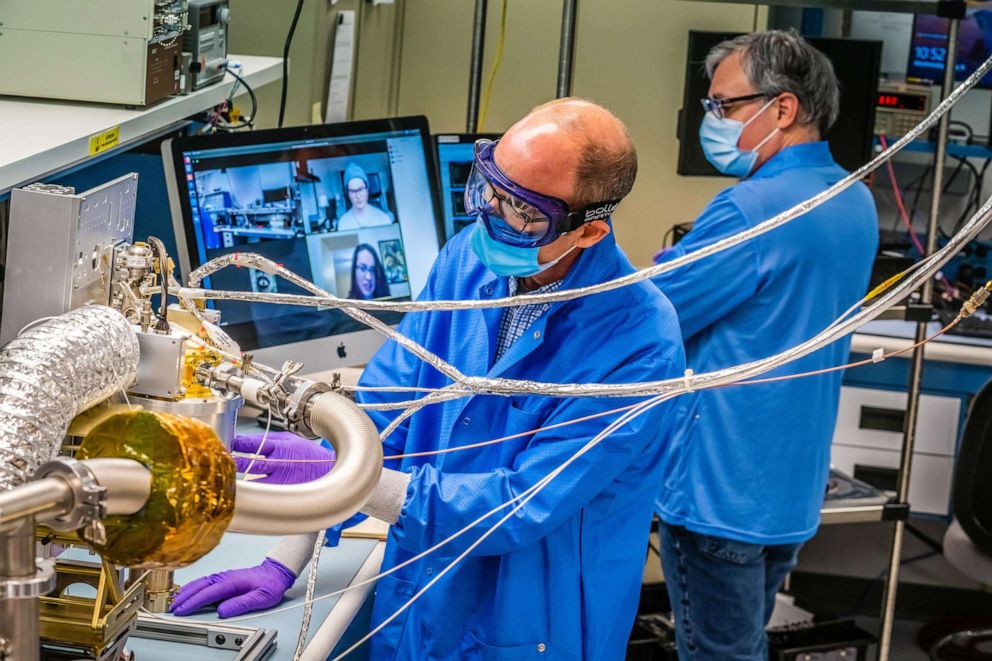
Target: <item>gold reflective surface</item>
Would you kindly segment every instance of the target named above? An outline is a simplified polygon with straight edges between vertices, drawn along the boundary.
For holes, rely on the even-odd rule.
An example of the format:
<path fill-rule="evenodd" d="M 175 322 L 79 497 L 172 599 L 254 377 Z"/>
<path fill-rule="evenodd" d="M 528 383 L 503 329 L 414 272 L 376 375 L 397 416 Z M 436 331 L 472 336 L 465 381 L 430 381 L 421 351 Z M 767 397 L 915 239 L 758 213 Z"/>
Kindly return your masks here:
<path fill-rule="evenodd" d="M 145 465 L 152 474 L 151 493 L 145 507 L 133 515 L 108 517 L 104 520 L 107 536 L 106 544 L 91 544 L 104 558 L 117 565 L 142 568 L 176 568 L 190 564 L 204 555 L 218 543 L 233 516 L 235 497 L 235 464 L 212 429 L 199 421 L 167 413 L 147 411 L 130 411 L 112 415 L 92 429 L 83 441 L 77 453 L 79 459 L 111 457 L 132 459 Z"/>

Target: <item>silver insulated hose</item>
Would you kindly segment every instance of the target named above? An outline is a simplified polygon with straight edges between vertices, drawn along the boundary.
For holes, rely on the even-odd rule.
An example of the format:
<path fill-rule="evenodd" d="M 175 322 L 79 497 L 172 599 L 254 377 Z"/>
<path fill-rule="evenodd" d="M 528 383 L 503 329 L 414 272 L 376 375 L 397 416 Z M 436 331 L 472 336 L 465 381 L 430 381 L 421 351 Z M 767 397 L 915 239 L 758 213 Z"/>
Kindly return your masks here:
<path fill-rule="evenodd" d="M 131 326 L 121 314 L 109 307 L 92 305 L 53 318 L 26 330 L 0 350 L 0 491 L 25 483 L 40 465 L 57 455 L 71 420 L 78 414 L 134 382 L 137 370 L 139 354 L 137 338 Z"/>

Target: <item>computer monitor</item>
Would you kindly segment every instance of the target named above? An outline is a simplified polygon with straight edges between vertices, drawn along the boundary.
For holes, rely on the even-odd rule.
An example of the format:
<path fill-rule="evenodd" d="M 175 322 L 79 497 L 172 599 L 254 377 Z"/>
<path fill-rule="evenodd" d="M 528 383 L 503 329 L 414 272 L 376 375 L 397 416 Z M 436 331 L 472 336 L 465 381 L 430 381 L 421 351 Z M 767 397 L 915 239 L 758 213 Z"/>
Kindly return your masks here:
<path fill-rule="evenodd" d="M 210 259 L 234 252 L 254 252 L 272 259 L 339 297 L 405 301 L 420 294 L 439 249 L 435 174 L 427 120 L 423 116 L 176 138 L 162 146 L 182 277 Z M 383 341 L 381 336 L 339 310 L 231 301 L 210 302 L 222 312 L 222 328 L 259 361 L 276 366 L 289 359 L 303 361 L 309 373 L 366 363 Z M 300 294 L 307 293 L 286 281 L 251 268 L 227 268 L 204 280 L 204 288 Z M 402 314 L 387 312 L 375 315 L 392 325 L 398 322 Z"/>
<path fill-rule="evenodd" d="M 946 61 L 949 26 L 949 19 L 928 15 L 917 15 L 914 20 L 907 70 L 907 80 L 911 82 L 934 83 L 943 80 Z M 955 71 L 955 80 L 960 81 L 971 75 L 992 53 L 992 6 L 986 9 L 968 9 L 965 18 L 960 22 Z M 992 89 L 992 72 L 979 81 L 979 86 Z"/>
<path fill-rule="evenodd" d="M 443 240 L 447 241 L 464 228 L 474 223 L 475 219 L 465 214 L 464 199 L 464 189 L 474 157 L 474 143 L 480 139 L 496 140 L 500 134 L 487 133 L 481 134 L 438 134 L 433 137 L 436 157 L 443 224 Z"/>
<path fill-rule="evenodd" d="M 824 139 L 828 142 L 834 158 L 845 170 L 854 171 L 870 159 L 873 137 L 882 47 L 882 42 L 848 39 L 806 38 L 812 45 L 825 54 L 832 63 L 841 86 L 839 117 Z M 703 66 L 706 56 L 712 48 L 725 40 L 737 37 L 740 33 L 690 31 L 683 103 L 679 116 L 678 137 L 680 142 L 677 173 L 683 175 L 720 176 L 719 172 L 706 160 L 699 143 L 698 132 L 704 113 L 700 100 L 707 95 L 710 83 Z"/>

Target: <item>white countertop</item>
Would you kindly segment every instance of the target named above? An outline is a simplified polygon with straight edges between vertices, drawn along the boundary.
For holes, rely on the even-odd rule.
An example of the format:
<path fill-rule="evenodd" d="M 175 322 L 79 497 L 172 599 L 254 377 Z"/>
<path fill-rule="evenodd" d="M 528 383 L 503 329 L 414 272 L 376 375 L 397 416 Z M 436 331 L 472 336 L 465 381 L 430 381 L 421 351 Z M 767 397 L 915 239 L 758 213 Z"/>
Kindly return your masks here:
<path fill-rule="evenodd" d="M 924 355 L 927 360 L 992 367 L 992 339 L 946 334 L 926 345 Z M 875 349 L 882 348 L 888 353 L 910 346 L 913 342 L 916 322 L 892 320 L 872 321 L 863 326 L 852 337 L 851 352 L 861 354 L 871 354 Z M 928 333 L 936 333 L 940 328 L 940 324 L 932 321 L 928 326 Z M 898 356 L 907 360 L 912 354 L 908 352 Z"/>
<path fill-rule="evenodd" d="M 104 152 L 100 156 L 127 148 L 164 132 L 191 116 L 217 105 L 226 99 L 235 81 L 232 76 L 226 76 L 223 81 L 187 95 L 171 97 L 147 108 L 129 109 L 123 106 L 35 99 L 9 96 L 0 97 L 0 196 L 6 195 L 11 189 L 37 181 L 49 175 L 72 167 L 89 159 L 89 138 L 120 126 L 120 141 L 118 146 Z M 281 78 L 281 58 L 230 54 L 229 59 L 241 63 L 241 75 L 254 89 Z"/>

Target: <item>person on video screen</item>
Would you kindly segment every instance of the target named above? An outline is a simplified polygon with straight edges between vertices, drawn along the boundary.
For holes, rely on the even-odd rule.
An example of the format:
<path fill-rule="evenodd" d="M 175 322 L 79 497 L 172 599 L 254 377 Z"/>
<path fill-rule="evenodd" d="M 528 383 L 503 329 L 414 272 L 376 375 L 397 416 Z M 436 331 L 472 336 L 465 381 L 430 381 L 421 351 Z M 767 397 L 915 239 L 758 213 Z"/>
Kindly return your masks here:
<path fill-rule="evenodd" d="M 358 229 L 392 224 L 393 220 L 390 215 L 369 202 L 369 179 L 364 169 L 355 163 L 349 163 L 345 169 L 344 179 L 346 192 L 352 207 L 340 217 L 337 227 L 338 231 L 354 230 Z"/>
<path fill-rule="evenodd" d="M 351 287 L 347 298 L 367 300 L 384 297 L 388 297 L 390 294 L 384 270 L 376 250 L 368 244 L 359 244 L 355 249 L 352 262 L 351 279 Z"/>

